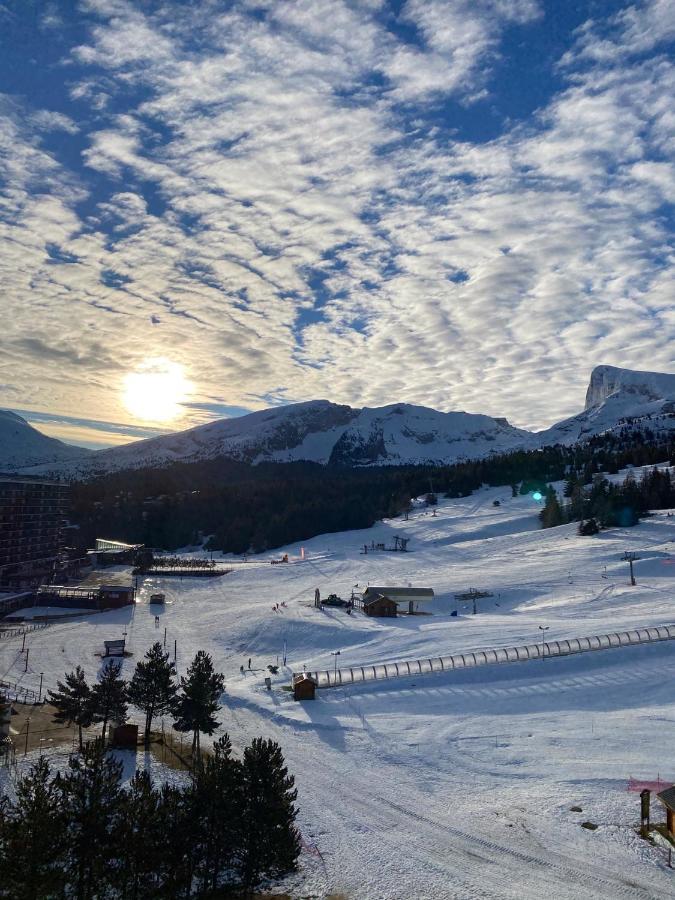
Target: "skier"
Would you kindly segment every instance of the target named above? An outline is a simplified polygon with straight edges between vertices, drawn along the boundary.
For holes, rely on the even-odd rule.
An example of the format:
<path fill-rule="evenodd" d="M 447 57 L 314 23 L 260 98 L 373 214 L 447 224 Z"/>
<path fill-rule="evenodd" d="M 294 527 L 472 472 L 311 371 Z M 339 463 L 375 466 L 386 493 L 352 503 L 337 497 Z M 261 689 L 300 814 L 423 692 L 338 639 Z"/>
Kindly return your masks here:
<path fill-rule="evenodd" d="M 242 664 L 240 667 L 240 672 L 243 676 L 244 672 L 244 667 Z"/>
<path fill-rule="evenodd" d="M 251 667 L 251 658 L 249 658 L 248 661 L 248 668 L 250 671 Z"/>

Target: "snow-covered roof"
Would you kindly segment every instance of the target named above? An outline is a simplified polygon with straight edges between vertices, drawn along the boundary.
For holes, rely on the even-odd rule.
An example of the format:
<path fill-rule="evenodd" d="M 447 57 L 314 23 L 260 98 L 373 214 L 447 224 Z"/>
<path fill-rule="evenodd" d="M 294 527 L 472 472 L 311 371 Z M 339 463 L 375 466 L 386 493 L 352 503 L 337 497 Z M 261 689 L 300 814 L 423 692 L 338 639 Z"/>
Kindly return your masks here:
<path fill-rule="evenodd" d="M 403 587 L 391 586 L 387 587 L 379 586 L 371 586 L 369 585 L 364 592 L 364 596 L 376 594 L 385 596 L 395 600 L 398 598 L 403 599 L 430 599 L 434 597 L 434 592 L 432 588 L 410 587 L 412 586 Z"/>
<path fill-rule="evenodd" d="M 658 799 L 671 811 L 675 812 L 675 786 L 673 786 L 657 794 Z"/>

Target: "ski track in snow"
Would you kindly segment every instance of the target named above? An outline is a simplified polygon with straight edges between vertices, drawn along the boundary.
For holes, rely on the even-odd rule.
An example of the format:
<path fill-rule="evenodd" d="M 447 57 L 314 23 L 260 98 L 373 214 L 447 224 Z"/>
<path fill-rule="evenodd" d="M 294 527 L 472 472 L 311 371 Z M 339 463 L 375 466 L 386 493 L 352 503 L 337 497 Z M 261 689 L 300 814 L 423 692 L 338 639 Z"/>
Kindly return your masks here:
<path fill-rule="evenodd" d="M 510 498 L 510 488 L 492 488 L 463 499 L 441 502 L 436 516 L 418 507 L 408 521 L 390 520 L 363 531 L 321 536 L 306 542 L 304 562 L 296 545 L 234 565 L 232 574 L 214 580 L 146 579 L 134 608 L 64 621 L 29 635 L 30 659 L 26 674 L 18 637 L 0 643 L 0 671 L 10 680 L 36 689 L 42 671 L 46 690 L 78 663 L 92 679 L 101 665 L 102 641 L 126 632 L 132 657 L 123 661 L 126 678 L 152 641 L 178 642 L 178 668 L 181 675 L 197 649 L 206 649 L 227 678 L 221 721 L 239 749 L 259 734 L 279 741 L 298 786 L 299 823 L 304 841 L 301 870 L 280 886 L 292 896 L 323 898 L 337 892 L 353 900 L 494 900 L 656 898 L 675 895 L 675 876 L 665 867 L 664 854 L 641 841 L 632 831 L 639 818 L 639 797 L 625 792 L 628 776 L 675 778 L 668 750 L 675 740 L 674 642 L 378 682 L 318 692 L 316 702 L 295 703 L 283 688 L 291 670 L 332 668 L 337 650 L 342 667 L 536 642 L 543 624 L 549 641 L 675 621 L 675 521 L 660 513 L 633 529 L 608 531 L 595 538 L 579 538 L 573 525 L 544 531 L 537 528 L 538 506 L 528 497 Z M 368 583 L 434 586 L 430 615 L 383 620 L 313 608 L 314 589 L 345 596 Z M 461 604 L 456 619 L 454 594 L 471 587 L 493 591 L 474 618 Z M 411 537 L 410 553 L 359 553 L 364 543 L 391 542 L 395 533 Z M 267 692 L 263 684 L 267 664 L 279 658 L 286 640 L 289 660 Z M 158 629 L 147 598 L 160 587 L 168 596 Z M 638 550 L 637 587 L 629 586 L 623 550 Z M 272 567 L 268 561 L 288 551 L 292 563 Z M 586 817 L 600 825 L 594 833 L 579 827 Z M 283 600 L 287 608 L 274 613 L 272 607 Z"/>

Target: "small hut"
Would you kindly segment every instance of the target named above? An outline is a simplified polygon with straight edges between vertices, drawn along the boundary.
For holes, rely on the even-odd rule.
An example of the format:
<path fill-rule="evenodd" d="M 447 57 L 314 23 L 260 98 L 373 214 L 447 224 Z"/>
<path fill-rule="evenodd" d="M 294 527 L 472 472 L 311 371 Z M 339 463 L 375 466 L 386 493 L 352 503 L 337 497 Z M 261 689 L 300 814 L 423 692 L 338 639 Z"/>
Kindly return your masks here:
<path fill-rule="evenodd" d="M 125 639 L 117 639 L 113 640 L 104 640 L 105 657 L 123 657 L 125 654 Z"/>
<path fill-rule="evenodd" d="M 397 617 L 397 606 L 396 602 L 387 596 L 380 594 L 364 597 L 363 610 L 366 615 L 373 617 Z"/>
<path fill-rule="evenodd" d="M 668 834 L 671 839 L 675 839 L 675 785 L 657 794 L 657 797 L 666 809 L 667 827 Z"/>
<path fill-rule="evenodd" d="M 293 676 L 293 696 L 295 701 L 306 700 L 315 700 L 316 682 L 309 673 L 303 672 Z"/>
<path fill-rule="evenodd" d="M 121 749 L 130 749 L 135 750 L 138 742 L 138 733 L 139 729 L 137 724 L 125 723 L 117 726 L 113 728 L 111 738 L 111 744 L 115 747 Z"/>

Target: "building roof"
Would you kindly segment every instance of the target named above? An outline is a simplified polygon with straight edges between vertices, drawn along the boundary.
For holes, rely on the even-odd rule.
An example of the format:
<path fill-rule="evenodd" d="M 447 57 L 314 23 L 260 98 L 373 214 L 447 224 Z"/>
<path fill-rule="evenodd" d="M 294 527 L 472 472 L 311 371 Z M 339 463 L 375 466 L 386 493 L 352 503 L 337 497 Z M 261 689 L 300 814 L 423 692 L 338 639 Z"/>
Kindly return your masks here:
<path fill-rule="evenodd" d="M 670 810 L 675 812 L 675 786 L 673 786 L 657 794 L 657 798 Z"/>
<path fill-rule="evenodd" d="M 397 597 L 405 599 L 421 599 L 434 597 L 434 592 L 432 588 L 393 586 L 388 587 L 378 586 L 369 586 L 364 590 L 364 595 L 377 594 L 393 598 Z"/>
<path fill-rule="evenodd" d="M 22 475 L 17 475 L 9 473 L 0 473 L 0 482 L 5 483 L 54 486 L 69 490 L 70 486 L 66 483 L 36 476 Z"/>
<path fill-rule="evenodd" d="M 364 597 L 364 606 L 369 606 L 375 603 L 379 602 L 384 601 L 393 605 L 396 605 L 396 603 L 393 599 L 388 596 L 384 594 L 377 594 L 368 597 Z"/>
<path fill-rule="evenodd" d="M 317 681 L 307 672 L 300 673 L 294 674 L 293 679 L 293 684 L 295 685 L 302 682 L 310 682 L 316 686 Z"/>

